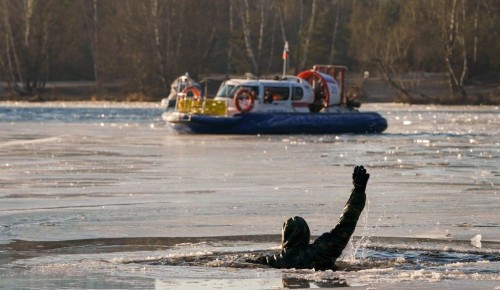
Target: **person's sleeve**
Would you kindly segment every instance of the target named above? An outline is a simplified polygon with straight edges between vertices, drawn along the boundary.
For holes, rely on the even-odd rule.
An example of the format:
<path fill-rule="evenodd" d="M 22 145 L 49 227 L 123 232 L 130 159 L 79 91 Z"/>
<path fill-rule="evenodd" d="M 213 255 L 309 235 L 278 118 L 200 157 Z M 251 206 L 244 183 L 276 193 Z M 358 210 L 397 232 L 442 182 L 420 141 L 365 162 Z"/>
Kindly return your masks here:
<path fill-rule="evenodd" d="M 363 189 L 357 188 L 355 187 L 352 191 L 350 197 L 345 206 L 337 225 L 329 232 L 323 234 L 314 241 L 313 247 L 317 254 L 330 257 L 334 259 L 338 258 L 347 244 L 356 227 L 357 222 L 365 205 L 366 199 L 366 195 Z"/>
<path fill-rule="evenodd" d="M 258 257 L 258 258 L 254 260 L 250 260 L 249 262 L 269 266 L 275 268 L 286 268 L 283 257 L 281 257 L 281 252 L 280 254 L 264 256 Z"/>

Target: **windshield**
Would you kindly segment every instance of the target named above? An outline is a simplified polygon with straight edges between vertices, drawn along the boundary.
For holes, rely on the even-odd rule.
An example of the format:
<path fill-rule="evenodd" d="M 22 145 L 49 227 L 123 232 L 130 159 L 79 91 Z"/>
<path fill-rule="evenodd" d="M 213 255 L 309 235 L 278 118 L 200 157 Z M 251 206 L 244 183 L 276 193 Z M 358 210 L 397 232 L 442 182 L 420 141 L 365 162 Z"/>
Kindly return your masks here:
<path fill-rule="evenodd" d="M 225 85 L 221 86 L 216 95 L 216 97 L 222 97 L 226 98 L 234 94 L 233 91 L 235 87 L 234 85 L 230 85 L 224 84 Z"/>
<path fill-rule="evenodd" d="M 255 98 L 258 98 L 259 94 L 259 87 L 257 86 L 240 86 L 224 84 L 225 85 L 222 85 L 218 92 L 217 91 L 216 97 L 223 98 L 232 98 L 237 91 L 241 88 L 245 88 L 246 89 L 251 90 Z"/>

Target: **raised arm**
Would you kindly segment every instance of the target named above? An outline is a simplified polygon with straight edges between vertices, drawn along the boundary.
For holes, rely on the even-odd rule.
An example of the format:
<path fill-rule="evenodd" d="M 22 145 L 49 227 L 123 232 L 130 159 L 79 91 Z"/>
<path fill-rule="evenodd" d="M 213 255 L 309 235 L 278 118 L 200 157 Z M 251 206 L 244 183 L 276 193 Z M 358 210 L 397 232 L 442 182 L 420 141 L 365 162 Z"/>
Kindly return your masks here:
<path fill-rule="evenodd" d="M 366 169 L 362 166 L 355 166 L 352 176 L 354 188 L 352 189 L 351 194 L 344 208 L 340 218 L 336 226 L 329 232 L 325 233 L 316 239 L 312 247 L 319 248 L 325 254 L 335 259 L 341 255 L 342 251 L 347 244 L 356 227 L 357 222 L 365 205 L 366 199 L 365 189 L 370 175 L 366 171 Z"/>

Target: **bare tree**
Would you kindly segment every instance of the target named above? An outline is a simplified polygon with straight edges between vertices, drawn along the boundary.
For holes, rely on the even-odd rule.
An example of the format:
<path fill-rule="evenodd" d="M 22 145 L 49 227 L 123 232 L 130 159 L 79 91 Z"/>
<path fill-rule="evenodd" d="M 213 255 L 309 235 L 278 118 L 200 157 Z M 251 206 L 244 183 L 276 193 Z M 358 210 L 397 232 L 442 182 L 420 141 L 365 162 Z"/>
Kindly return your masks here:
<path fill-rule="evenodd" d="M 255 56 L 254 51 L 252 47 L 252 41 L 250 24 L 250 9 L 249 5 L 248 0 L 242 0 L 243 4 L 243 9 L 238 9 L 236 10 L 240 19 L 242 26 L 242 30 L 244 37 L 245 47 L 247 56 L 251 63 L 253 72 L 259 76 L 259 65 Z"/>
<path fill-rule="evenodd" d="M 366 65 L 374 65 L 373 68 L 378 70 L 387 84 L 395 90 L 396 96 L 398 101 L 411 103 L 417 99 L 428 99 L 426 95 L 419 92 L 416 88 L 418 82 L 413 74 L 409 72 L 413 69 L 410 64 L 411 58 L 414 54 L 413 47 L 418 41 L 419 34 L 415 33 L 408 33 L 416 24 L 420 24 L 420 20 L 409 16 L 419 10 L 420 1 L 415 1 L 407 1 L 403 8 L 399 2 L 372 2 L 370 7 L 355 6 L 351 20 L 351 30 L 355 36 L 354 37 L 350 47 L 355 54 L 357 59 Z M 394 14 L 393 11 L 399 11 L 399 14 Z"/>
<path fill-rule="evenodd" d="M 164 49 L 161 44 L 162 43 L 161 38 L 162 34 L 160 32 L 160 16 L 161 12 L 158 4 L 158 0 L 151 0 L 150 7 L 151 14 L 145 16 L 149 19 L 153 32 L 154 45 L 153 45 L 158 65 L 159 72 L 159 76 L 161 80 L 162 85 L 164 89 L 168 88 L 168 85 L 166 77 L 166 66 L 165 62 L 166 62 L 164 54 Z"/>
<path fill-rule="evenodd" d="M 308 60 L 308 56 L 309 48 L 316 18 L 317 4 L 317 0 L 312 0 L 311 5 L 311 13 L 309 19 L 309 23 L 305 32 L 302 36 L 303 38 L 302 52 L 300 65 L 298 69 L 302 70 L 304 69 Z"/>
<path fill-rule="evenodd" d="M 54 22 L 53 19 L 57 14 L 51 11 L 55 8 L 54 1 L 39 1 L 35 0 L 13 1 L 2 0 L 5 47 L 4 58 L 1 63 L 7 72 L 9 87 L 15 92 L 21 95 L 33 96 L 40 93 L 44 88 L 49 76 L 49 48 L 51 45 L 51 35 Z"/>
<path fill-rule="evenodd" d="M 337 38 L 338 28 L 340 21 L 341 9 L 340 5 L 338 5 L 336 10 L 335 17 L 334 27 L 333 27 L 331 40 L 330 53 L 328 58 L 328 62 L 329 64 L 333 64 L 335 55 L 335 48 Z M 335 0 L 332 1 L 332 6 L 337 1 Z"/>
<path fill-rule="evenodd" d="M 466 13 L 465 4 L 466 0 L 452 0 L 450 5 L 444 5 L 442 10 L 444 15 L 440 16 L 444 18 L 443 25 L 442 37 L 445 53 L 444 57 L 449 78 L 449 84 L 452 96 L 463 101 L 468 97 L 464 87 L 464 83 L 468 69 L 465 33 L 465 21 Z M 453 63 L 455 59 L 457 45 L 462 64 L 460 68 L 456 68 Z"/>
<path fill-rule="evenodd" d="M 226 77 L 229 77 L 229 74 L 231 70 L 231 62 L 233 49 L 233 45 L 234 29 L 234 15 L 233 6 L 230 1 L 228 6 L 229 12 L 228 10 L 229 16 L 229 36 L 227 53 L 227 57 L 226 62 L 227 60 L 226 67 Z"/>
<path fill-rule="evenodd" d="M 2 65 L 8 77 L 7 81 L 10 91 L 12 92 L 21 90 L 18 85 L 17 81 L 24 83 L 23 75 L 21 71 L 18 57 L 17 48 L 10 23 L 10 7 L 7 6 L 7 0 L 2 0 L 2 6 L 4 25 L 4 33 L 5 45 L 4 49 L 5 61 L 3 56 L 2 58 Z"/>
<path fill-rule="evenodd" d="M 79 0 L 82 7 L 82 11 L 84 14 L 84 18 L 86 25 L 88 36 L 90 43 L 93 65 L 93 69 L 95 86 L 95 91 L 97 95 L 100 90 L 99 65 L 99 29 L 98 6 L 98 1 L 94 0 L 90 3 L 85 0 Z"/>

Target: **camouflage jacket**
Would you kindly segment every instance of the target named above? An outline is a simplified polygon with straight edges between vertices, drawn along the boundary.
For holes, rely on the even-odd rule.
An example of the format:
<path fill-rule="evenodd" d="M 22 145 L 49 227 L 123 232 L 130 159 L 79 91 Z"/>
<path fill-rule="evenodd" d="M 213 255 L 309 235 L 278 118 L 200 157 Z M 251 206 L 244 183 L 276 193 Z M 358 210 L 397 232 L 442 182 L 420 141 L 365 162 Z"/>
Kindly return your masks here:
<path fill-rule="evenodd" d="M 350 197 L 345 206 L 341 216 L 337 224 L 331 231 L 324 233 L 320 236 L 311 244 L 309 244 L 309 229 L 305 220 L 299 217 L 290 218 L 283 226 L 283 230 L 282 251 L 278 254 L 270 256 L 263 256 L 252 262 L 267 265 L 276 268 L 314 269 L 319 270 L 335 269 L 335 261 L 341 254 L 348 242 L 355 229 L 359 217 L 365 205 L 366 197 L 364 189 L 358 189 L 355 187 L 352 191 Z"/>

